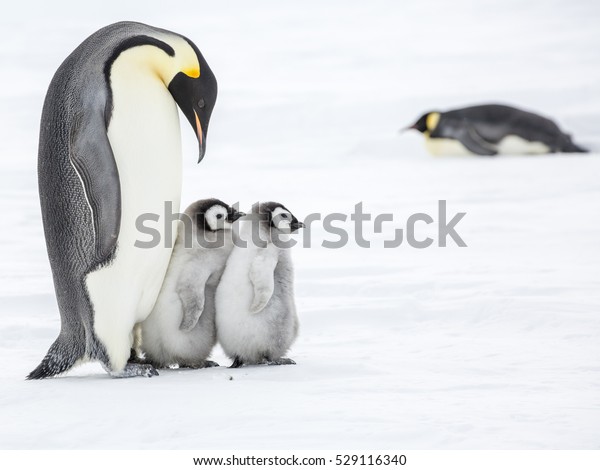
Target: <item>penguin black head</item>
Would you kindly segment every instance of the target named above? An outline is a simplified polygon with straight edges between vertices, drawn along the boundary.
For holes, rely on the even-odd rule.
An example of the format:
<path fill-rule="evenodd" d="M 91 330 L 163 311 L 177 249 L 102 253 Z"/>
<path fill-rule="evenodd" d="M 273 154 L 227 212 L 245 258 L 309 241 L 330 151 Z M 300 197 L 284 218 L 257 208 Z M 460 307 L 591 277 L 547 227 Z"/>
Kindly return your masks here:
<path fill-rule="evenodd" d="M 116 59 L 125 51 L 130 52 L 129 60 L 135 61 L 136 66 L 148 67 L 149 72 L 156 74 L 166 87 L 196 133 L 199 144 L 199 161 L 203 159 L 206 149 L 206 139 L 209 122 L 217 98 L 217 81 L 212 71 L 196 45 L 191 41 L 183 36 L 171 32 L 142 25 L 148 29 L 148 33 L 129 37 L 117 45 L 104 65 L 104 73 L 109 84 L 110 82 L 111 68 Z M 123 22 L 112 26 L 131 27 L 137 23 Z"/>
<path fill-rule="evenodd" d="M 306 226 L 301 222 L 284 206 L 280 203 L 274 202 L 264 202 L 253 208 L 254 212 L 258 211 L 262 215 L 269 225 L 270 229 L 283 233 L 293 233 Z"/>
<path fill-rule="evenodd" d="M 404 129 L 407 130 L 413 129 L 423 133 L 430 132 L 434 130 L 439 120 L 440 113 L 435 111 L 424 113 L 413 125 L 412 125 Z"/>
<path fill-rule="evenodd" d="M 198 228 L 207 231 L 214 232 L 224 230 L 231 230 L 233 223 L 241 217 L 247 214 L 236 210 L 219 199 L 212 198 L 198 201 L 194 203 L 186 210 L 186 214 L 192 217 Z"/>
<path fill-rule="evenodd" d="M 426 123 L 429 113 L 425 113 L 427 114 L 422 115 L 413 125 L 408 128 L 410 129 L 414 129 L 422 133 L 426 131 L 427 129 L 427 125 Z"/>
<path fill-rule="evenodd" d="M 217 98 L 217 82 L 215 76 L 197 47 L 190 41 L 186 39 L 193 50 L 197 59 L 198 65 L 177 73 L 168 84 L 169 91 L 196 133 L 199 144 L 199 162 L 203 159 L 206 149 L 206 138 L 209 122 Z"/>

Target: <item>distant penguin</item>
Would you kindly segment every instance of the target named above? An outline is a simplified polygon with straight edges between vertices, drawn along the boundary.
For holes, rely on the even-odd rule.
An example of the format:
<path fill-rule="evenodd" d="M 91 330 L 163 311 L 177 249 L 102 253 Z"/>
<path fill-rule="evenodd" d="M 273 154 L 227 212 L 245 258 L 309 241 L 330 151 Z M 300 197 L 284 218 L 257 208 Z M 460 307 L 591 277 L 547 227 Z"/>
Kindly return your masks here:
<path fill-rule="evenodd" d="M 304 226 L 280 203 L 268 202 L 254 205 L 250 220 L 244 221 L 240 231 L 240 239 L 248 244 L 245 248 L 236 243 L 228 260 L 216 292 L 216 314 L 217 338 L 224 351 L 233 361 L 232 367 L 236 368 L 246 364 L 294 364 L 293 360 L 283 357 L 297 336 L 298 324 L 294 295 L 293 267 L 290 250 L 282 246 L 283 238 Z"/>
<path fill-rule="evenodd" d="M 491 156 L 498 154 L 540 154 L 560 152 L 569 153 L 579 153 L 588 151 L 574 144 L 570 135 L 563 133 L 557 125 L 551 120 L 536 114 L 505 105 L 491 104 L 468 107 L 444 112 L 433 111 L 425 114 L 412 125 L 405 129 L 416 129 L 425 136 L 427 150 L 434 155 L 464 155 L 473 154 Z"/>
<path fill-rule="evenodd" d="M 178 236 L 163 285 L 155 305 L 150 315 L 141 325 L 141 348 L 145 355 L 145 360 L 154 366 L 161 368 L 176 364 L 182 367 L 197 368 L 215 366 L 216 363 L 207 360 L 216 342 L 215 319 L 215 291 L 233 245 L 232 227 L 234 222 L 245 214 L 237 211 L 218 199 L 208 199 L 195 202 L 187 208 L 182 217 L 184 228 L 180 228 Z"/>
<path fill-rule="evenodd" d="M 60 333 L 39 366 L 29 374 L 28 379 L 40 379 L 65 372 L 78 362 L 98 359 L 112 376 L 120 377 L 157 375 L 153 367 L 140 364 L 127 364 L 133 339 L 133 326 L 147 317 L 156 301 L 173 249 L 164 243 L 164 235 L 170 229 L 176 230 L 176 220 L 168 228 L 162 223 L 156 224 L 161 237 L 154 248 L 137 248 L 139 217 L 145 214 L 162 215 L 167 201 L 178 211 L 181 193 L 181 141 L 177 105 L 192 126 L 199 141 L 201 160 L 205 151 L 207 127 L 217 94 L 216 79 L 199 50 L 190 40 L 176 33 L 133 22 L 121 22 L 106 27 L 93 34 L 72 52 L 58 69 L 49 87 L 42 114 L 38 166 L 39 188 L 45 235 L 61 319 Z"/>

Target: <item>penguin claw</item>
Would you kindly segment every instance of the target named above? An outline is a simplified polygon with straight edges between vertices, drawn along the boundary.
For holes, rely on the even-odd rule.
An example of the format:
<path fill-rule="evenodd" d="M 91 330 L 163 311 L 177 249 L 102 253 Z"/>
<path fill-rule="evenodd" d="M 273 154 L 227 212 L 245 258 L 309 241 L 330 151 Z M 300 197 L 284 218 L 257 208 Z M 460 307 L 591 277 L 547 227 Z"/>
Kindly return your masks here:
<path fill-rule="evenodd" d="M 229 368 L 239 368 L 243 366 L 244 364 L 244 363 L 239 357 L 235 357 L 234 360 L 234 361 Z"/>

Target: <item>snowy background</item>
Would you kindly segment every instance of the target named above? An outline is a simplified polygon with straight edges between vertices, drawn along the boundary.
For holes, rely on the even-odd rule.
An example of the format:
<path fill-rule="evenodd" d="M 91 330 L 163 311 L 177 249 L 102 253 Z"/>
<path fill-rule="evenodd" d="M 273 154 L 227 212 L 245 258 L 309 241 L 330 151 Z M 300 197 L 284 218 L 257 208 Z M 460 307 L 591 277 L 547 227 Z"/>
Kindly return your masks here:
<path fill-rule="evenodd" d="M 0 448 L 186 448 L 190 449 L 381 448 L 600 448 L 600 155 L 484 158 L 433 158 L 426 154 L 420 134 L 396 134 L 425 111 L 493 101 L 517 105 L 555 118 L 582 145 L 600 150 L 600 7 L 599 1 L 501 0 L 326 2 L 194 2 L 15 2 L 3 7 L 0 23 L 0 211 L 2 215 L 0 291 Z M 83 39 L 103 25 L 125 19 L 142 21 L 187 35 L 200 47 L 219 80 L 219 95 L 209 132 L 207 157 L 198 167 L 193 131 L 184 123 L 184 204 L 210 195 L 248 207 L 259 198 L 283 201 L 300 219 L 311 212 L 350 212 L 360 200 L 371 213 L 391 212 L 396 217 L 366 250 L 352 243 L 338 251 L 320 248 L 322 239 L 336 239 L 314 225 L 311 249 L 295 248 L 298 302 L 302 333 L 290 354 L 298 366 L 163 372 L 153 379 L 112 380 L 96 365 L 85 365 L 58 379 L 28 382 L 23 377 L 40 362 L 60 328 L 38 206 L 36 167 L 39 120 L 45 91 L 57 66 Z M 415 212 L 428 212 L 437 219 L 437 200 L 447 199 L 449 213 L 468 212 L 457 229 L 469 246 L 384 249 L 381 244 Z M 422 227 L 417 236 L 436 238 L 435 229 Z M 230 364 L 219 350 L 213 358 L 225 366 Z"/>

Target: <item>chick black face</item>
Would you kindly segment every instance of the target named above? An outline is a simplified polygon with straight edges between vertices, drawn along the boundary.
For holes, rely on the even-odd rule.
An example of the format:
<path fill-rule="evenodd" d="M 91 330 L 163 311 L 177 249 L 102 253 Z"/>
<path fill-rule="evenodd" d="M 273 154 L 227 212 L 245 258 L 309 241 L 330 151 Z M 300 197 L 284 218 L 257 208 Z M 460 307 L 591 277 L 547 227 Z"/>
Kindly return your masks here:
<path fill-rule="evenodd" d="M 275 202 L 267 202 L 260 205 L 260 212 L 266 215 L 271 228 L 283 233 L 294 233 L 299 229 L 304 227 L 305 225 L 296 218 L 286 207 L 279 203 Z"/>
<path fill-rule="evenodd" d="M 210 231 L 214 232 L 222 230 L 231 230 L 233 223 L 241 217 L 247 214 L 236 210 L 222 201 L 217 199 L 206 199 L 197 202 L 193 209 L 196 225 L 200 228 L 206 231 Z"/>

